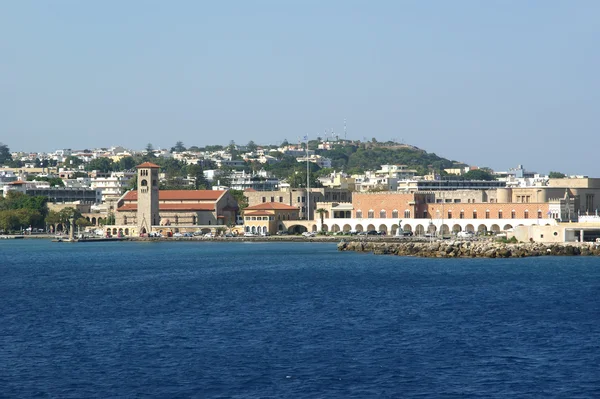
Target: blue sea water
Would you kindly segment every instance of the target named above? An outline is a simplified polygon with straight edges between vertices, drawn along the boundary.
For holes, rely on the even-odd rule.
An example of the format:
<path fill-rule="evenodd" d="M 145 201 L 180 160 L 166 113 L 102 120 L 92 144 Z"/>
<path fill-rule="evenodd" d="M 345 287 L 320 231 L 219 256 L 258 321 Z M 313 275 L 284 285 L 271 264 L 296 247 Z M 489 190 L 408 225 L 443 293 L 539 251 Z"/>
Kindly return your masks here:
<path fill-rule="evenodd" d="M 302 243 L 131 242 L 68 244 L 36 240 L 0 240 L 0 397 L 31 398 L 157 397 L 238 398 L 481 398 L 600 398 L 600 262 L 597 258 L 553 257 L 518 259 L 425 259 L 338 252 L 334 244 Z"/>

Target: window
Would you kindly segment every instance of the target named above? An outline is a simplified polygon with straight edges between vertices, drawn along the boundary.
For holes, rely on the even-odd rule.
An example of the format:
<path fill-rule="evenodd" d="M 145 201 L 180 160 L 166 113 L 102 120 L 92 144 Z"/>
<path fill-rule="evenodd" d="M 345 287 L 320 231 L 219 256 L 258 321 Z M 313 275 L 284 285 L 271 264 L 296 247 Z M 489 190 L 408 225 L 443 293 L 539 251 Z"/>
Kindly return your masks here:
<path fill-rule="evenodd" d="M 423 211 L 423 218 L 427 218 L 428 217 L 428 213 L 425 209 L 425 211 Z"/>
<path fill-rule="evenodd" d="M 280 203 L 283 202 L 283 196 L 282 198 L 280 195 L 279 200 Z"/>
<path fill-rule="evenodd" d="M 358 218 L 362 218 L 362 212 L 361 210 L 357 210 L 356 213 L 356 217 Z"/>
<path fill-rule="evenodd" d="M 411 218 L 411 214 L 410 210 L 405 210 L 404 213 L 404 218 Z"/>
<path fill-rule="evenodd" d="M 487 210 L 485 212 L 485 218 L 488 219 L 490 218 L 490 212 L 491 211 Z"/>
<path fill-rule="evenodd" d="M 299 195 L 297 198 L 297 202 L 299 203 L 300 201 L 301 203 Z"/>
<path fill-rule="evenodd" d="M 461 210 L 459 214 L 459 218 L 462 219 L 464 219 L 464 210 Z"/>
<path fill-rule="evenodd" d="M 503 212 L 504 211 L 500 210 L 498 212 L 498 219 L 502 219 L 503 217 Z"/>
<path fill-rule="evenodd" d="M 542 216 L 542 211 L 540 210 L 538 210 L 537 213 L 537 218 L 540 219 L 544 216 Z"/>
<path fill-rule="evenodd" d="M 146 187 L 148 183 L 147 184 L 147 180 L 143 179 L 141 182 L 141 186 L 144 187 Z"/>
<path fill-rule="evenodd" d="M 393 210 L 392 213 L 392 218 L 397 219 L 398 217 L 398 210 Z"/>
<path fill-rule="evenodd" d="M 511 219 L 515 219 L 516 217 L 516 212 L 517 211 L 513 210 L 511 212 Z"/>
<path fill-rule="evenodd" d="M 450 219 L 452 219 L 452 212 L 450 209 L 447 214 L 447 218 Z"/>
<path fill-rule="evenodd" d="M 266 203 L 266 197 L 262 197 L 262 202 L 265 203 Z"/>
<path fill-rule="evenodd" d="M 369 210 L 368 213 L 368 218 L 374 218 L 374 212 L 373 210 Z"/>
<path fill-rule="evenodd" d="M 269 199 L 272 200 L 269 202 L 275 202 L 275 198 L 273 196 Z"/>
<path fill-rule="evenodd" d="M 477 211 L 475 210 L 474 209 L 472 217 L 473 219 L 477 219 Z"/>
<path fill-rule="evenodd" d="M 385 210 L 381 210 L 380 213 L 380 218 L 386 218 L 386 212 Z"/>
<path fill-rule="evenodd" d="M 524 218 L 527 219 L 529 218 L 529 212 L 530 211 L 526 210 L 524 212 Z"/>

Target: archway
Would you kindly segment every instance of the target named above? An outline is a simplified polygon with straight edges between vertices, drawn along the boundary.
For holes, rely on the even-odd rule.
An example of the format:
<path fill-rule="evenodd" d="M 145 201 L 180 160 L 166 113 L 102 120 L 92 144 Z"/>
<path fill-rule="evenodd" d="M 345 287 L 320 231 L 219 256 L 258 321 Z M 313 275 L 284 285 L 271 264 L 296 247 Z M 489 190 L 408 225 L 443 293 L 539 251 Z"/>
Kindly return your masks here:
<path fill-rule="evenodd" d="M 443 235 L 448 235 L 450 232 L 449 228 L 446 224 L 442 224 L 440 227 L 440 233 L 443 237 Z"/>
<path fill-rule="evenodd" d="M 454 224 L 452 228 L 452 232 L 455 234 L 457 234 L 457 233 L 462 231 L 462 227 L 458 224 Z"/>
<path fill-rule="evenodd" d="M 125 235 L 129 236 L 129 228 L 125 228 L 124 233 Z"/>
<path fill-rule="evenodd" d="M 473 225 L 471 224 L 467 224 L 465 227 L 465 231 L 473 233 L 475 232 L 475 229 Z"/>
<path fill-rule="evenodd" d="M 375 226 L 373 224 L 369 224 L 367 227 L 367 231 L 370 231 L 375 230 Z"/>
<path fill-rule="evenodd" d="M 317 225 L 315 224 L 313 224 L 311 230 L 313 232 L 317 232 Z"/>
<path fill-rule="evenodd" d="M 306 227 L 302 225 L 293 225 L 288 227 L 288 232 L 292 234 L 300 234 L 308 231 Z"/>
<path fill-rule="evenodd" d="M 427 229 L 427 233 L 433 235 L 436 233 L 437 229 L 437 227 L 432 223 L 428 225 Z"/>
<path fill-rule="evenodd" d="M 409 224 L 404 224 L 402 228 L 403 231 L 406 232 L 412 232 L 413 230 L 412 231 L 412 226 Z"/>
<path fill-rule="evenodd" d="M 349 233 L 352 229 L 350 225 L 349 224 L 345 224 L 343 227 L 343 232 Z"/>
<path fill-rule="evenodd" d="M 327 232 L 329 231 L 329 228 L 327 224 L 323 224 L 322 227 L 322 231 Z"/>
<path fill-rule="evenodd" d="M 487 227 L 485 225 L 481 224 L 482 225 L 479 225 L 477 229 L 477 233 L 481 235 L 486 235 L 487 233 Z"/>
<path fill-rule="evenodd" d="M 139 234 L 141 235 L 139 236 L 142 236 L 148 233 L 147 232 L 147 231 L 145 227 L 142 227 Z M 110 229 L 107 229 L 107 234 L 110 234 Z"/>
<path fill-rule="evenodd" d="M 494 233 L 498 233 L 500 231 L 500 227 L 496 224 L 492 224 L 491 228 L 489 229 Z"/>
<path fill-rule="evenodd" d="M 358 232 L 360 232 L 364 231 L 363 226 L 361 224 L 357 224 L 359 225 L 356 225 L 356 229 L 354 229 Z"/>
<path fill-rule="evenodd" d="M 340 231 L 340 227 L 336 224 L 333 224 L 331 227 L 331 231 L 335 233 Z"/>
<path fill-rule="evenodd" d="M 421 236 L 425 234 L 425 230 L 423 226 L 424 225 L 418 224 L 415 228 L 415 235 L 420 236 Z"/>
<path fill-rule="evenodd" d="M 379 232 L 383 232 L 383 235 L 387 235 L 388 231 L 388 229 L 386 225 L 385 224 L 381 224 L 379 227 Z"/>
<path fill-rule="evenodd" d="M 504 232 L 505 231 L 509 230 L 513 228 L 513 226 L 509 224 L 506 224 L 503 228 Z"/>
<path fill-rule="evenodd" d="M 396 224 L 392 224 L 390 232 L 391 235 L 396 235 L 396 234 L 398 230 L 398 225 Z"/>

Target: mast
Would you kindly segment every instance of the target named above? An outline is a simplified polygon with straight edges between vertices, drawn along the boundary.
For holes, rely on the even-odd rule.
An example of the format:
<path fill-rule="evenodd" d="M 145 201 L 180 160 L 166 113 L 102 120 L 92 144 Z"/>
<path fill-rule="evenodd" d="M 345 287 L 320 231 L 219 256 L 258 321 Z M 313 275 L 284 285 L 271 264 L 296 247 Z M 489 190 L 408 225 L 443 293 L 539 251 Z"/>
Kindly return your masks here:
<path fill-rule="evenodd" d="M 309 220 L 310 216 L 310 186 L 309 171 L 309 167 L 308 146 L 308 135 L 305 136 L 306 144 L 306 156 L 307 176 L 307 215 L 306 220 Z"/>

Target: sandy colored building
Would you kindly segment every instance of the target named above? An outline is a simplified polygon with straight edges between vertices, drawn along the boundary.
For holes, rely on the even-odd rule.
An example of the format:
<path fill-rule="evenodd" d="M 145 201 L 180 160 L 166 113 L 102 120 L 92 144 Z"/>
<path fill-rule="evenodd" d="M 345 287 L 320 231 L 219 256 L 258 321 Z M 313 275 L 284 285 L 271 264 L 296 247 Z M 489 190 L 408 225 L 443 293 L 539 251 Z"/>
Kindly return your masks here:
<path fill-rule="evenodd" d="M 299 208 L 278 202 L 267 202 L 245 208 L 243 212 L 244 224 L 244 231 L 248 233 L 261 234 L 265 235 L 267 234 L 272 235 L 279 231 L 287 230 L 284 227 L 284 221 L 298 220 Z"/>

